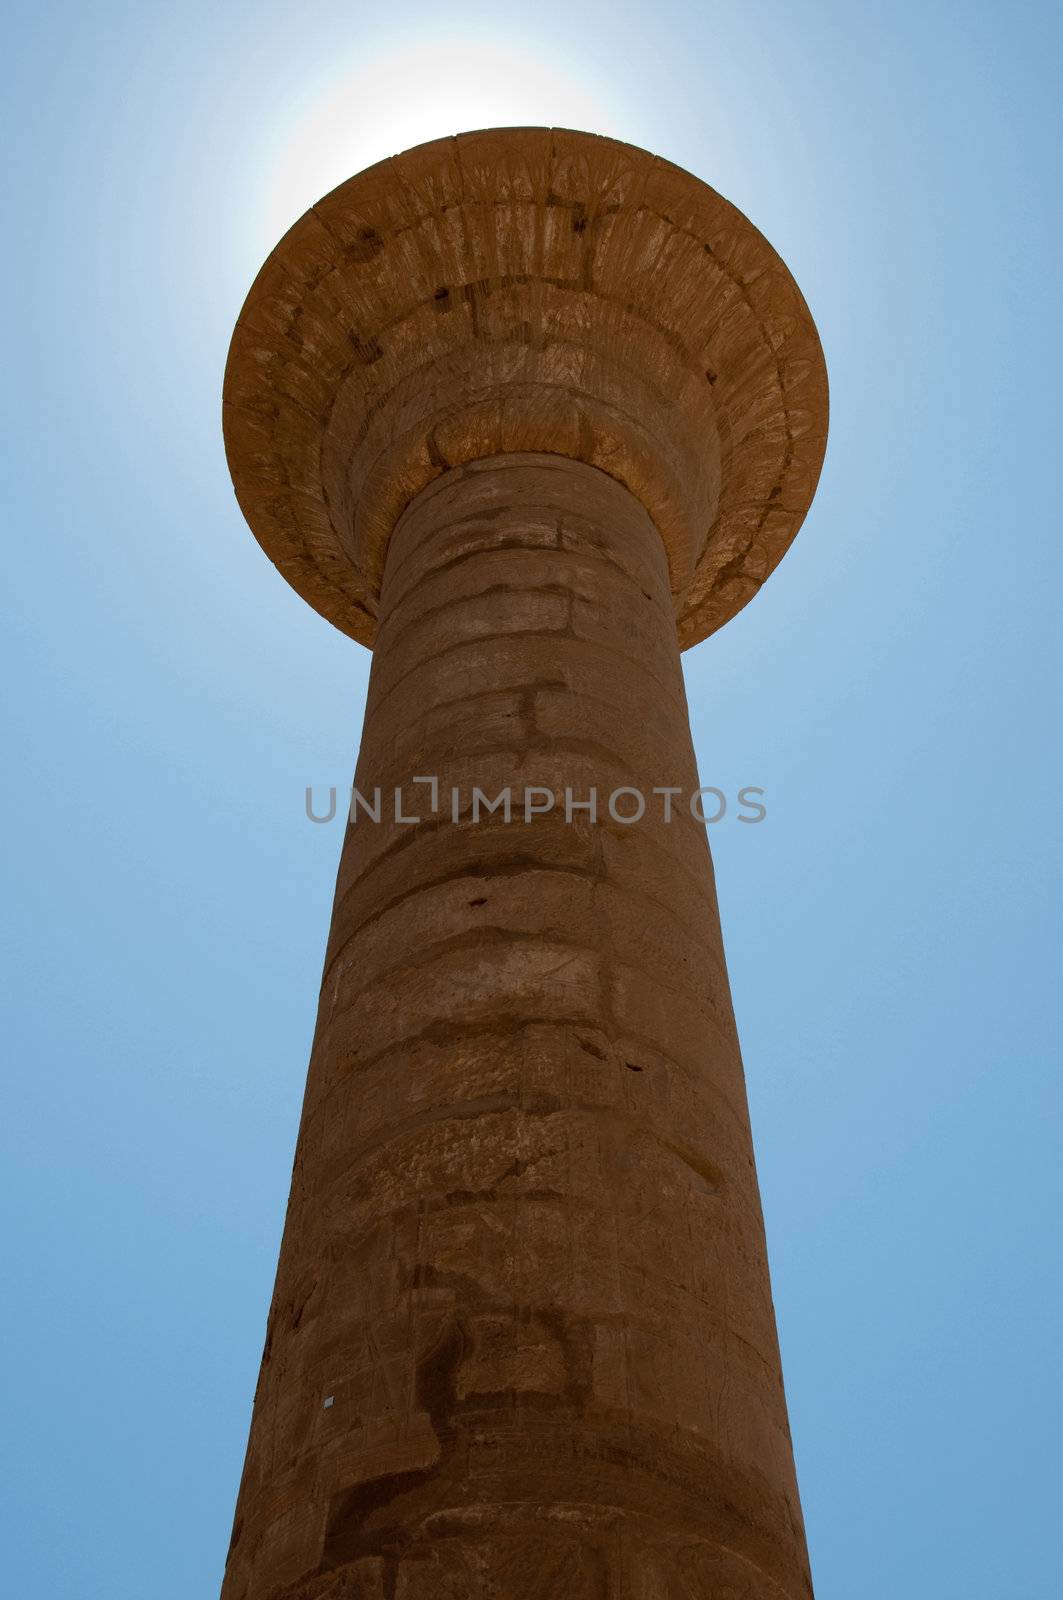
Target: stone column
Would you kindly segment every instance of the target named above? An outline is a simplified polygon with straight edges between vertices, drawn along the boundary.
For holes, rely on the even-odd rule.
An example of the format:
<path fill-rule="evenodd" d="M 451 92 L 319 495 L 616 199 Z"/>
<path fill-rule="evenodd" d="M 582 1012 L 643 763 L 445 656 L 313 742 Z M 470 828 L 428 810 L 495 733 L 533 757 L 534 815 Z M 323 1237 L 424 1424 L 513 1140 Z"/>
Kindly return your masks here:
<path fill-rule="evenodd" d="M 781 1377 L 745 1091 L 704 827 L 690 813 L 697 780 L 679 657 L 680 639 L 737 602 L 748 563 L 687 538 L 701 494 L 734 491 L 734 437 L 707 452 L 723 464 L 723 491 L 692 469 L 668 429 L 669 399 L 647 397 L 635 427 L 599 365 L 589 399 L 559 393 L 555 416 L 541 371 L 517 384 L 495 342 L 479 387 L 470 376 L 486 322 L 473 314 L 398 408 L 394 374 L 379 383 L 392 411 L 373 467 L 356 465 L 384 404 L 359 381 L 369 423 L 350 433 L 350 473 L 319 493 L 332 518 L 353 476 L 360 484 L 354 534 L 306 535 L 314 569 L 270 534 L 281 569 L 375 648 L 351 824 L 345 836 L 291 1194 L 223 1597 L 243 1600 L 799 1600 L 812 1594 Z M 390 320 L 359 347 L 357 363 L 426 359 Z M 297 372 L 326 366 L 321 321 L 294 320 Z M 306 517 L 309 496 L 286 466 L 267 518 Z M 517 417 L 494 432 L 471 421 L 493 388 L 511 394 Z M 353 258 L 360 273 L 387 250 L 382 227 Z M 473 303 L 528 289 L 479 277 Z M 284 348 L 268 379 L 283 397 L 294 387 Z M 264 501 L 243 481 L 245 509 L 262 524 Z M 541 352 L 545 342 L 525 320 L 512 336 Z M 283 403 L 271 421 L 296 455 Z M 566 428 L 571 406 L 587 405 L 586 426 Z M 620 375 L 631 356 L 620 343 L 608 357 Z M 251 435 L 229 422 L 230 455 Z M 559 293 L 586 298 L 590 273 Z M 316 278 L 302 302 L 329 305 Z M 557 426 L 568 447 L 541 449 Z M 508 430 L 528 448 L 498 448 Z"/>

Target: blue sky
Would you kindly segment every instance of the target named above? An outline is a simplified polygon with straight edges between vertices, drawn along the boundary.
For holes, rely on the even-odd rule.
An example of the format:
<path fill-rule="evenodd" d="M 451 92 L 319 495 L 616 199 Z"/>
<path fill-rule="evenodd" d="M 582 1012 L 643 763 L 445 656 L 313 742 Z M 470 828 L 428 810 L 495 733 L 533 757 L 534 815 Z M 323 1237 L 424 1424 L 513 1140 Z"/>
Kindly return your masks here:
<path fill-rule="evenodd" d="M 1058 123 L 1051 81 L 1061 42 L 1057 7 L 927 3 L 540 4 L 519 16 L 496 4 L 356 6 L 218 0 L 167 7 L 98 2 L 19 8 L 5 22 L 8 89 L 3 163 L 8 622 L 5 629 L 8 1105 L 3 1127 L 5 1357 L 0 1588 L 19 1600 L 182 1600 L 216 1594 L 234 1504 L 286 1193 L 340 836 L 303 818 L 304 786 L 346 782 L 353 768 L 369 657 L 305 608 L 256 549 L 232 498 L 220 438 L 220 384 L 229 333 L 252 276 L 283 228 L 322 192 L 369 161 L 432 135 L 499 122 L 564 123 L 616 134 L 688 166 L 741 206 L 789 262 L 819 323 L 832 381 L 832 432 L 819 497 L 792 551 L 753 606 L 685 659 L 702 782 L 765 787 L 769 817 L 755 829 L 724 820 L 711 835 L 751 1100 L 796 1450 L 818 1600 L 1041 1600 L 1059 1590 L 1059 863 Z"/>

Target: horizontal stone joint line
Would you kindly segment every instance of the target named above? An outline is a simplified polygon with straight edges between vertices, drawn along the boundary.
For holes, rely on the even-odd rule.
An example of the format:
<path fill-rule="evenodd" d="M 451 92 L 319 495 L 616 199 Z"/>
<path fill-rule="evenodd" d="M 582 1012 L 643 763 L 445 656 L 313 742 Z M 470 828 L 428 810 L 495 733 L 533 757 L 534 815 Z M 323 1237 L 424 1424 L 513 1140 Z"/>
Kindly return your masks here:
<path fill-rule="evenodd" d="M 422 881 L 394 896 L 370 913 L 357 926 L 346 933 L 343 941 L 329 959 L 322 977 L 323 988 L 337 961 L 352 942 L 389 913 L 417 898 L 452 883 L 464 881 L 479 884 L 496 879 L 503 880 L 541 874 L 554 874 L 577 877 L 592 882 L 600 879 L 600 872 L 573 865 L 553 864 L 525 852 L 496 863 L 470 864 Z"/>
<path fill-rule="evenodd" d="M 653 684 L 687 716 L 685 697 L 681 698 L 655 674 L 649 671 L 644 664 L 620 650 L 599 641 L 586 639 L 567 626 L 556 629 L 517 630 L 471 636 L 442 647 L 426 659 L 420 659 L 403 672 L 374 698 L 371 681 L 365 722 L 378 715 L 381 707 L 400 686 L 415 674 L 429 670 L 435 663 L 462 650 L 507 641 L 514 643 L 520 640 L 570 641 L 587 650 L 596 651 L 622 661 L 625 666 Z M 680 685 L 682 684 L 681 671 L 677 664 Z"/>
<path fill-rule="evenodd" d="M 383 593 L 387 620 L 410 601 L 423 586 L 438 577 L 471 562 L 506 552 L 541 556 L 560 557 L 568 561 L 607 566 L 622 576 L 656 605 L 661 602 L 641 587 L 646 580 L 630 572 L 612 555 L 600 547 L 572 548 L 562 545 L 548 545 L 529 543 L 514 538 L 463 552 L 422 572 L 414 583 L 395 597 L 391 596 L 387 576 Z M 670 604 L 665 614 L 671 617 L 672 613 Z"/>

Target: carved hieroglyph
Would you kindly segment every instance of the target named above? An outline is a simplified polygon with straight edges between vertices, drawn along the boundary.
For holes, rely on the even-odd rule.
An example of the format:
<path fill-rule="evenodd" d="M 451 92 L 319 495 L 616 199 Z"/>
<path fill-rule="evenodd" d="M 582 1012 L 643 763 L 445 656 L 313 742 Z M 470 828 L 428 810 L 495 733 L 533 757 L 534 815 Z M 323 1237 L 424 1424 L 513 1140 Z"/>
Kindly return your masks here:
<path fill-rule="evenodd" d="M 627 145 L 568 131 L 509 128 L 439 141 L 368 170 L 325 198 L 286 235 L 257 278 L 235 331 L 225 385 L 225 438 L 241 508 L 272 560 L 311 605 L 375 652 L 356 782 L 362 794 L 402 787 L 413 824 L 361 816 L 345 837 L 286 1226 L 223 1594 L 226 1600 L 755 1600 L 811 1594 L 778 1354 L 745 1094 L 705 835 L 684 806 L 631 823 L 562 809 L 564 792 L 697 788 L 679 654 L 739 610 L 781 558 L 809 506 L 823 455 L 827 406 L 823 357 L 805 302 L 772 248 L 733 207 L 692 176 Z M 470 812 L 469 795 L 552 789 L 559 805 L 531 820 Z M 416 774 L 439 778 L 439 809 L 409 783 Z"/>

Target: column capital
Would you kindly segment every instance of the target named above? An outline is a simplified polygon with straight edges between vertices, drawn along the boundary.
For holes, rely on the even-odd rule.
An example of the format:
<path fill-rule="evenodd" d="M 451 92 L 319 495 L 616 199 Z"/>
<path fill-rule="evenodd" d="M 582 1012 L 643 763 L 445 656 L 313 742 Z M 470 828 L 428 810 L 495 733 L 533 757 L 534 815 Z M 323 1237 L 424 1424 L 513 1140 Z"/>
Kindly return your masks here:
<path fill-rule="evenodd" d="M 260 271 L 236 324 L 224 384 L 225 440 L 238 501 L 257 539 L 294 589 L 341 630 L 372 648 L 386 551 L 393 529 L 409 502 L 438 476 L 471 460 L 513 452 L 557 453 L 602 469 L 639 497 L 664 539 L 680 643 L 685 649 L 717 629 L 753 596 L 789 546 L 812 500 L 825 448 L 828 386 L 819 338 L 800 292 L 775 250 L 736 208 L 691 174 L 630 145 L 576 131 L 509 128 L 464 134 L 426 144 L 367 169 L 326 196 L 288 231 Z"/>

